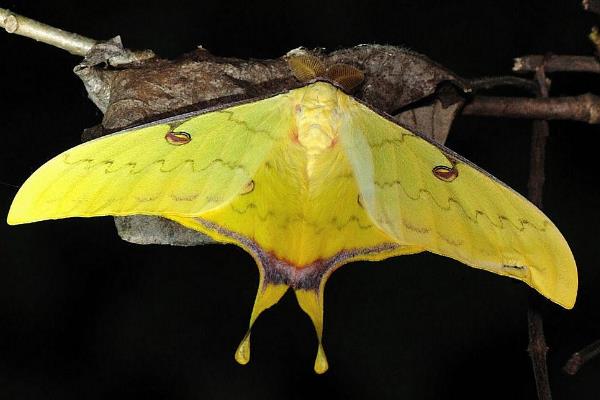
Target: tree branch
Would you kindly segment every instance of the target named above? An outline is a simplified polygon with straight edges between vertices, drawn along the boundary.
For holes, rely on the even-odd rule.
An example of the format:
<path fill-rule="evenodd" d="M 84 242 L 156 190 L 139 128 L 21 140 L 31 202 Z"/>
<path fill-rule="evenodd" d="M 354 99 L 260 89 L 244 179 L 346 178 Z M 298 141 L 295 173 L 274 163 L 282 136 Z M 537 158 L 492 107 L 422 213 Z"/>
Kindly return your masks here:
<path fill-rule="evenodd" d="M 541 55 L 528 55 L 514 58 L 513 71 L 519 73 L 534 72 L 542 66 L 543 63 L 546 72 L 577 72 L 600 73 L 600 63 L 595 57 L 591 56 L 559 55 L 551 55 L 547 56 Z"/>
<path fill-rule="evenodd" d="M 509 86 L 521 88 L 531 93 L 537 93 L 538 89 L 537 85 L 530 79 L 511 76 L 499 76 L 497 77 L 488 77 L 472 79 L 468 82 L 471 88 L 476 92 L 479 90 L 487 90 L 504 86 Z"/>
<path fill-rule="evenodd" d="M 74 55 L 85 56 L 87 53 L 97 42 L 96 40 L 62 30 L 14 13 L 6 9 L 0 8 L 0 27 L 3 27 L 8 33 L 12 33 L 28 37 L 65 50 Z"/>
<path fill-rule="evenodd" d="M 578 352 L 574 353 L 564 366 L 563 371 L 570 375 L 576 374 L 583 364 L 595 357 L 600 355 L 600 339 L 583 348 L 583 349 Z"/>
<path fill-rule="evenodd" d="M 545 340 L 542 314 L 540 308 L 539 299 L 530 295 L 528 310 L 528 323 L 529 341 L 528 350 L 532 363 L 538 398 L 540 400 L 551 400 L 552 398 L 547 366 L 547 355 L 548 347 Z M 543 187 L 545 180 L 545 157 L 546 143 L 549 132 L 548 122 L 544 120 L 536 120 L 533 124 L 529 178 L 528 183 L 528 197 L 538 208 L 542 208 Z M 546 78 L 544 64 L 536 70 L 535 78 L 539 87 L 539 97 L 547 98 L 549 94 L 549 82 Z"/>
<path fill-rule="evenodd" d="M 462 115 L 468 115 L 548 120 L 573 120 L 596 124 L 600 124 L 600 97 L 592 94 L 579 95 L 581 96 L 568 97 L 546 98 L 497 97 L 485 96 L 477 96 L 463 108 Z"/>
<path fill-rule="evenodd" d="M 596 0 L 583 0 L 582 3 L 584 10 L 598 14 L 600 14 L 600 1 Z"/>

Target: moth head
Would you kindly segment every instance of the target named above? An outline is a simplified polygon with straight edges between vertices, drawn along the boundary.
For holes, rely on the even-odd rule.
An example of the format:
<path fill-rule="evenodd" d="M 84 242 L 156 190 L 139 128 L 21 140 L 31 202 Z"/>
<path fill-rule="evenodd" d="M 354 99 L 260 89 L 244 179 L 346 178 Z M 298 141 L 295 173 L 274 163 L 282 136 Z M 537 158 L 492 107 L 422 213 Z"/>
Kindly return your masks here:
<path fill-rule="evenodd" d="M 311 54 L 303 53 L 301 54 L 292 54 L 287 59 L 288 65 L 292 73 L 296 79 L 303 83 L 307 82 L 320 80 L 330 82 L 344 90 L 345 92 L 350 93 L 364 81 L 364 73 L 359 69 L 349 64 L 339 63 L 327 65 L 319 58 Z"/>

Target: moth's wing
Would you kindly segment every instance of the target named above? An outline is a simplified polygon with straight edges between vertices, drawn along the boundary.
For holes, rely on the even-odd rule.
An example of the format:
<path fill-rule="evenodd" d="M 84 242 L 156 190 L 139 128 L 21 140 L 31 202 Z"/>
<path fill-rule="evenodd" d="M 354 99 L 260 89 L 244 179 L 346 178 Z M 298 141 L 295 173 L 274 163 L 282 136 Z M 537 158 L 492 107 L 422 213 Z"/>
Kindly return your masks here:
<path fill-rule="evenodd" d="M 171 120 L 106 136 L 80 145 L 66 151 L 44 164 L 22 186 L 15 197 L 8 216 L 8 224 L 15 224 L 77 216 L 125 215 L 140 214 L 185 217 L 193 217 L 224 204 L 243 190 L 280 136 L 287 134 L 292 123 L 291 108 L 286 93 L 267 99 L 176 120 Z M 175 145 L 166 140 L 168 132 L 186 132 L 192 138 L 187 144 Z"/>
<path fill-rule="evenodd" d="M 346 150 L 359 186 L 361 202 L 376 224 L 401 244 L 422 246 L 428 251 L 453 258 L 471 266 L 522 280 L 551 300 L 567 308 L 573 308 L 577 291 L 577 273 L 574 258 L 564 238 L 552 222 L 530 202 L 498 180 L 448 149 L 434 144 L 390 121 L 350 97 L 342 95 L 340 101 L 343 116 L 340 128 L 341 142 Z"/>

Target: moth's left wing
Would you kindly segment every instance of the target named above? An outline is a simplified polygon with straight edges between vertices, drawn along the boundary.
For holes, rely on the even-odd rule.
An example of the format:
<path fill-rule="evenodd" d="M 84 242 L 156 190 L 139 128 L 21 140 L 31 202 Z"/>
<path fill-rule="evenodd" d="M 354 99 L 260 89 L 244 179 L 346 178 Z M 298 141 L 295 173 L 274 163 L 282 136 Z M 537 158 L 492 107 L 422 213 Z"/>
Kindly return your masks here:
<path fill-rule="evenodd" d="M 341 143 L 345 148 L 358 183 L 362 204 L 378 226 L 401 244 L 420 246 L 431 252 L 450 257 L 471 266 L 522 280 L 553 301 L 567 308 L 574 306 L 577 290 L 577 273 L 574 258 L 564 238 L 549 218 L 522 196 L 501 182 L 443 146 L 436 145 L 385 118 L 348 96 L 339 94 L 342 119 L 340 129 Z"/>

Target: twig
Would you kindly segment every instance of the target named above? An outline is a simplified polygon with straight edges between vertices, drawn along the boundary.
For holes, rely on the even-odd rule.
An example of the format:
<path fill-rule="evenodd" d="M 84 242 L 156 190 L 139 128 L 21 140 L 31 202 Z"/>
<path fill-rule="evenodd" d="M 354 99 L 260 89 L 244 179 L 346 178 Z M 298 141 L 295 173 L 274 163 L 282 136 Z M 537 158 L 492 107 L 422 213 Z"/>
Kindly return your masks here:
<path fill-rule="evenodd" d="M 576 374 L 583 364 L 595 357 L 600 355 L 600 340 L 598 340 L 585 347 L 579 351 L 574 353 L 567 362 L 563 368 L 563 371 L 570 375 Z"/>
<path fill-rule="evenodd" d="M 482 90 L 486 90 L 498 87 L 507 86 L 518 87 L 526 90 L 532 93 L 537 93 L 538 89 L 537 85 L 532 80 L 513 76 L 500 76 L 496 77 L 488 77 L 473 79 L 468 82 L 471 88 L 475 91 Z"/>
<path fill-rule="evenodd" d="M 528 350 L 532 363 L 538 398 L 540 400 L 551 400 L 552 396 L 549 381 L 546 358 L 548 349 L 544 335 L 543 320 L 539 305 L 538 299 L 530 296 L 528 311 L 528 321 L 529 341 Z M 542 205 L 543 186 L 545 181 L 544 169 L 546 140 L 549 134 L 548 122 L 544 120 L 534 121 L 531 144 L 531 150 L 530 169 L 528 185 L 528 198 L 541 209 Z M 546 78 L 544 70 L 544 63 L 536 72 L 535 77 L 539 87 L 539 96 L 547 99 L 549 82 Z"/>
<path fill-rule="evenodd" d="M 74 55 L 85 56 L 87 53 L 97 42 L 96 40 L 62 30 L 14 13 L 6 9 L 0 8 L 0 27 L 3 27 L 8 33 L 12 33 L 28 37 L 65 50 Z"/>
<path fill-rule="evenodd" d="M 518 73 L 535 72 L 543 64 L 546 72 L 577 72 L 600 73 L 600 63 L 595 57 L 591 56 L 559 55 L 551 55 L 546 58 L 542 55 L 525 55 L 527 56 L 518 57 L 514 59 L 513 71 Z"/>
<path fill-rule="evenodd" d="M 582 3 L 584 10 L 598 14 L 600 14 L 600 1 L 596 0 L 583 0 Z"/>
<path fill-rule="evenodd" d="M 555 120 L 573 120 L 596 124 L 600 123 L 600 97 L 591 94 L 579 95 L 581 96 L 568 97 L 546 98 L 497 97 L 483 96 L 477 96 L 463 108 L 463 115 L 469 115 L 532 119 Z"/>

